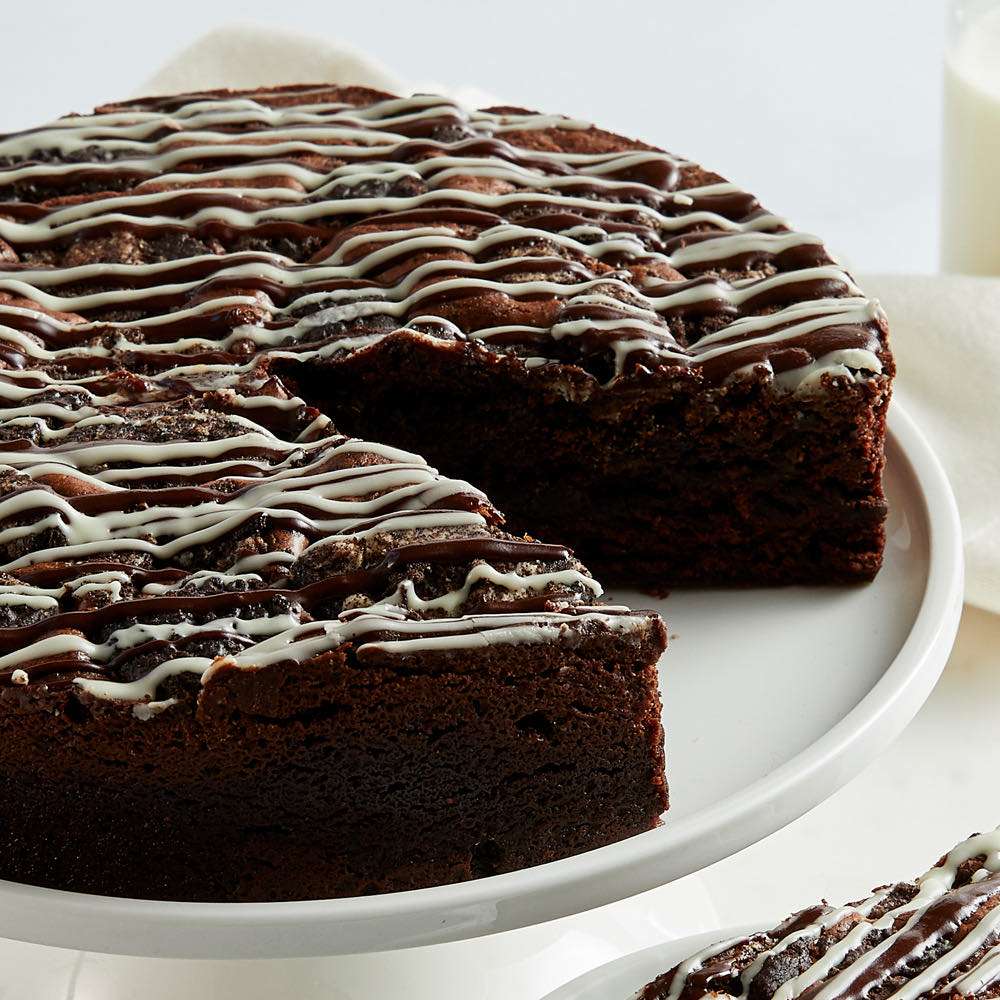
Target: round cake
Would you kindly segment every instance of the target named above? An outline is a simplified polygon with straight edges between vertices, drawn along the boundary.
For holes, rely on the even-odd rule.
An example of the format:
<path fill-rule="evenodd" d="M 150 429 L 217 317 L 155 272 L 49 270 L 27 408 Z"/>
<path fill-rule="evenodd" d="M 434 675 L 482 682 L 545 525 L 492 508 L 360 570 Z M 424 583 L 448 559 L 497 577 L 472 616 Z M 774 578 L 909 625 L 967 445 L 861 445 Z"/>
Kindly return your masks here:
<path fill-rule="evenodd" d="M 600 579 L 657 591 L 677 585 L 864 581 L 878 571 L 884 539 L 881 477 L 892 370 L 884 316 L 815 237 L 796 232 L 734 185 L 686 160 L 571 119 L 505 107 L 470 112 L 436 95 L 401 98 L 355 87 L 299 86 L 240 93 L 214 92 L 135 100 L 0 138 L 0 720 L 8 748 L 0 767 L 0 877 L 89 892 L 193 900 L 265 900 L 339 896 L 407 889 L 503 872 L 587 850 L 654 827 L 667 806 L 656 667 L 666 636 L 658 616 L 600 603 Z"/>

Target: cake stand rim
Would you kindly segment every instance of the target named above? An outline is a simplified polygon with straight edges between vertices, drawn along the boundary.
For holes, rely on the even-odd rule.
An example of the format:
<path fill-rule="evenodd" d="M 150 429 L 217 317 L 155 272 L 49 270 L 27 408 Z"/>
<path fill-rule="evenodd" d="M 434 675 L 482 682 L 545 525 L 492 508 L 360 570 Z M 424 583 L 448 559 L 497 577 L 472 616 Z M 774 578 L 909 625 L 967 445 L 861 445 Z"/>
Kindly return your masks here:
<path fill-rule="evenodd" d="M 171 958 L 291 958 L 390 950 L 455 941 L 529 926 L 611 903 L 704 869 L 777 831 L 833 794 L 900 735 L 934 688 L 954 643 L 962 608 L 964 569 L 960 522 L 954 496 L 941 464 L 912 418 L 896 401 L 889 412 L 889 449 L 907 464 L 920 493 L 928 537 L 927 579 L 921 602 L 904 643 L 879 679 L 852 710 L 801 752 L 734 795 L 678 821 L 603 848 L 541 866 L 468 882 L 369 897 L 265 903 L 185 903 L 103 897 L 0 881 L 0 936 L 47 945 L 116 954 Z"/>

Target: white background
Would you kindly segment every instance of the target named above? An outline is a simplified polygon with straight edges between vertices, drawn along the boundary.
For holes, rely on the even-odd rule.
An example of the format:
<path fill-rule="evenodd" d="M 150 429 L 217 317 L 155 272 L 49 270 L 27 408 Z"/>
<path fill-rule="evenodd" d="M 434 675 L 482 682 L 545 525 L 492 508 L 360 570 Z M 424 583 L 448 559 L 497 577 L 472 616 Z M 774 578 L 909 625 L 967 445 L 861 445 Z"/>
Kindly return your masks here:
<path fill-rule="evenodd" d="M 818 232 L 859 271 L 933 271 L 937 269 L 939 130 L 944 0 L 580 0 L 366 0 L 313 2 L 180 0 L 58 3 L 0 0 L 0 33 L 2 37 L 0 129 L 9 130 L 132 94 L 164 60 L 208 28 L 236 20 L 253 20 L 350 42 L 380 58 L 397 75 L 408 80 L 476 87 L 514 104 L 582 117 L 699 160 L 756 193 L 766 205 L 807 231 Z"/>

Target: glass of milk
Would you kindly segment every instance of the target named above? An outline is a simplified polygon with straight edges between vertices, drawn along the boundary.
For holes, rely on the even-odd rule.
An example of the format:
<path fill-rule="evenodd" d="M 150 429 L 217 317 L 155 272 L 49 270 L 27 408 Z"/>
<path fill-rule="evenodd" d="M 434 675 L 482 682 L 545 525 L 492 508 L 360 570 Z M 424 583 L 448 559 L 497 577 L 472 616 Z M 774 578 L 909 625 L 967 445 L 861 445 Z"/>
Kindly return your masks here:
<path fill-rule="evenodd" d="M 945 70 L 941 257 L 943 272 L 1000 275 L 1000 0 L 952 0 Z"/>

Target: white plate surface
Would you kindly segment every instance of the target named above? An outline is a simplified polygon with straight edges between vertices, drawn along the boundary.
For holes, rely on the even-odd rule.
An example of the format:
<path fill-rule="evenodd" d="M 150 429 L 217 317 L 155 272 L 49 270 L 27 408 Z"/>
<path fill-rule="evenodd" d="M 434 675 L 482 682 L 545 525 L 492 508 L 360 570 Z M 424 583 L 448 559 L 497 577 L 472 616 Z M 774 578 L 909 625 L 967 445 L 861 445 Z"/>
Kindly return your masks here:
<path fill-rule="evenodd" d="M 635 994 L 659 975 L 712 943 L 744 935 L 754 928 L 730 928 L 670 941 L 644 949 L 601 966 L 575 979 L 547 995 L 541 1000 L 632 1000 Z"/>
<path fill-rule="evenodd" d="M 82 950 L 165 957 L 283 957 L 344 954 L 425 945 L 521 927 L 592 908 L 661 885 L 735 853 L 793 820 L 843 785 L 902 731 L 931 691 L 945 663 L 956 633 L 962 596 L 961 536 L 953 497 L 936 457 L 898 404 L 891 413 L 886 484 L 890 507 L 885 565 L 873 584 L 856 587 L 677 592 L 664 601 L 619 591 L 611 597 L 662 610 L 674 639 L 662 665 L 671 809 L 662 828 L 574 858 L 473 882 L 373 897 L 270 904 L 195 904 L 124 900 L 61 892 L 0 881 L 0 936 Z M 191 849 L 223 849 L 205 843 Z"/>

